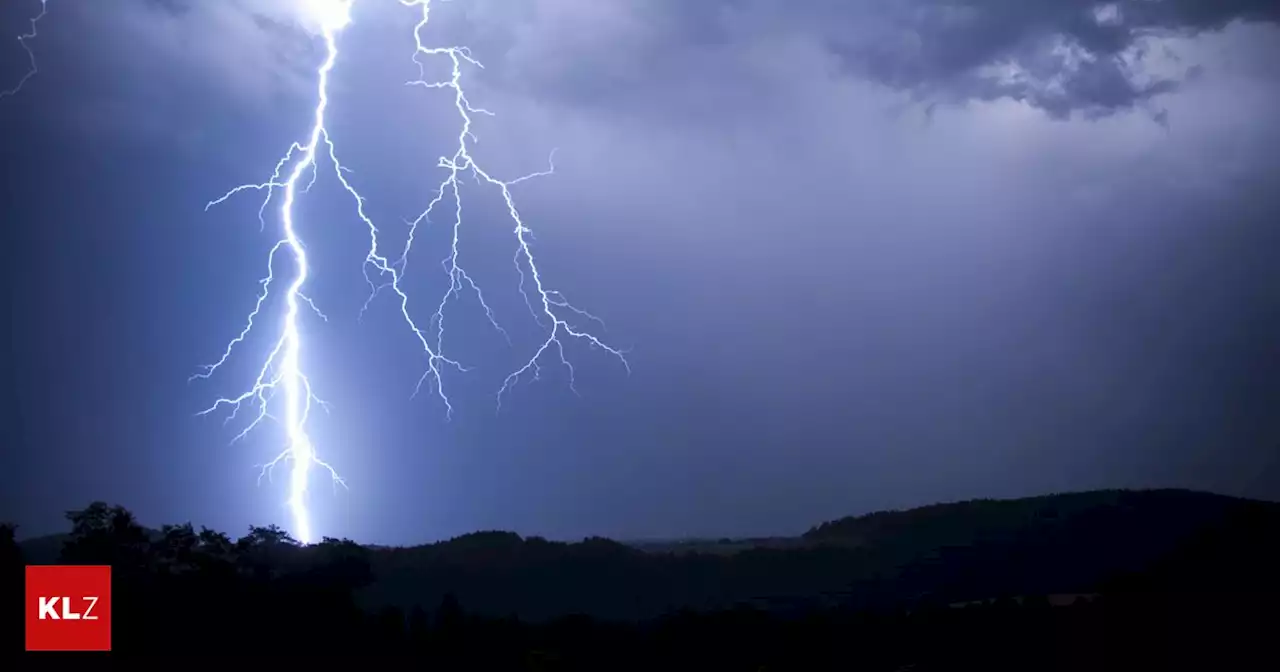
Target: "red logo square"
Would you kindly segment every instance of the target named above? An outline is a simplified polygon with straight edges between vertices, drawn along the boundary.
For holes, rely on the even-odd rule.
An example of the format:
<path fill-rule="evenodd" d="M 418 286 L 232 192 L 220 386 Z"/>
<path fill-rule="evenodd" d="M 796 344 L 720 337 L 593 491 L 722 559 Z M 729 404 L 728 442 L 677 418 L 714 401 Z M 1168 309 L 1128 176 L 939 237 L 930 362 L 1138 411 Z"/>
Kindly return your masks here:
<path fill-rule="evenodd" d="M 27 651 L 111 651 L 111 566 L 45 566 L 27 565 L 25 573 L 25 643 Z"/>

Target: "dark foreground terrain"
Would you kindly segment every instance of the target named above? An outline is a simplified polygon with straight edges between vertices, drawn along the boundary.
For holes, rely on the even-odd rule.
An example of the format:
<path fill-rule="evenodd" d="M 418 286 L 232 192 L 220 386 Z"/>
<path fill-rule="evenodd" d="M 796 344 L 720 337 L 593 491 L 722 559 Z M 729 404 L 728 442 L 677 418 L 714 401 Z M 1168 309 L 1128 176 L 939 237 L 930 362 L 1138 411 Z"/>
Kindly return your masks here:
<path fill-rule="evenodd" d="M 417 657 L 435 669 L 1026 670 L 1274 669 L 1273 637 L 1280 622 L 1280 505 L 1185 491 L 1101 491 L 1002 501 L 980 500 L 866 515 L 824 523 L 793 539 L 711 542 L 704 547 L 629 546 L 598 537 L 571 544 L 488 531 L 415 548 L 368 548 L 340 539 L 301 548 L 277 527 L 253 528 L 241 539 L 185 525 L 147 531 L 123 508 L 98 503 L 69 514 L 71 534 L 16 543 L 12 528 L 0 528 L 7 622 L 20 624 L 23 563 L 112 564 L 114 657 L 164 656 L 277 659 Z M 6 628 L 5 650 L 21 657 L 21 628 Z M 44 654 L 23 664 L 52 663 L 70 654 Z"/>

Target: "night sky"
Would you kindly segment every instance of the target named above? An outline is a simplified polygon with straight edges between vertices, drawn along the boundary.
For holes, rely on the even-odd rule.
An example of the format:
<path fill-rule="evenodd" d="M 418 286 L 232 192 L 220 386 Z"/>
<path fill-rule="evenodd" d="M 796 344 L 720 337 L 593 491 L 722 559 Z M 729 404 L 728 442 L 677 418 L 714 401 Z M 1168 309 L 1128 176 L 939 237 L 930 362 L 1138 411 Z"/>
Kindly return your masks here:
<path fill-rule="evenodd" d="M 310 435 L 351 488 L 335 493 L 318 473 L 310 493 L 318 533 L 376 543 L 415 543 L 493 527 L 563 539 L 595 534 L 621 538 L 790 534 L 832 517 L 947 500 L 1114 487 L 1182 487 L 1280 499 L 1280 76 L 1280 9 L 1273 0 L 1202 1 L 954 0 L 459 0 L 436 5 L 426 36 L 443 45 L 467 44 L 486 68 L 466 70 L 472 102 L 497 116 L 477 118 L 475 157 L 502 178 L 544 169 L 553 148 L 557 174 L 513 187 L 547 283 L 608 325 L 595 333 L 627 352 L 632 374 L 606 352 L 569 342 L 578 396 L 552 356 L 496 407 L 498 389 L 546 337 L 519 297 L 513 232 L 498 192 L 465 180 L 462 260 L 512 339 L 510 346 L 467 292 L 446 312 L 445 353 L 471 368 L 444 374 L 454 415 L 432 394 L 410 397 L 426 361 L 386 294 L 360 319 L 368 235 L 330 169 L 298 204 L 298 227 L 313 262 L 306 291 L 330 319 L 304 314 L 305 366 L 332 412 L 315 416 Z M 279 222 L 272 209 L 261 233 L 253 193 L 206 212 L 203 206 L 235 185 L 267 179 L 277 159 L 308 131 L 321 49 L 292 0 L 51 0 L 33 47 L 41 70 L 18 95 L 0 99 L 0 198 L 9 318 L 0 348 L 0 514 L 29 535 L 64 530 L 63 512 L 97 499 L 127 505 L 145 525 L 189 521 L 240 534 L 251 524 L 288 524 L 283 478 L 257 484 L 258 468 L 283 447 L 273 425 L 231 444 L 242 424 L 196 413 L 249 384 L 279 328 L 278 304 L 267 304 L 257 333 L 213 379 L 187 382 L 237 334 L 253 304 Z M 411 87 L 414 12 L 388 0 L 358 0 L 333 77 L 329 130 L 387 245 L 396 250 L 442 177 L 438 164 L 458 133 L 449 93 Z M 445 289 L 450 207 L 419 232 L 406 281 L 412 309 L 424 323 Z M 0 1 L 0 34 L 17 37 L 40 7 L 36 0 Z M 0 41 L 0 89 L 21 78 L 27 61 L 16 39 Z"/>

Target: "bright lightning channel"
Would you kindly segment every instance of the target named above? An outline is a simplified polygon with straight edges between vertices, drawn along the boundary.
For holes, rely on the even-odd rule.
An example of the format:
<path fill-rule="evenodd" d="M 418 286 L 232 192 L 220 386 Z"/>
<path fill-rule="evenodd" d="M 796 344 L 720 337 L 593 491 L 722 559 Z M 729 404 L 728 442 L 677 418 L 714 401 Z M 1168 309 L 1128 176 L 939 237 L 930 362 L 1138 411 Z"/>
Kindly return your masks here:
<path fill-rule="evenodd" d="M 17 39 L 27 55 L 29 64 L 28 69 L 14 87 L 0 92 L 0 99 L 15 95 L 20 92 L 27 82 L 39 72 L 35 54 L 31 46 L 28 42 L 38 37 L 38 23 L 47 15 L 47 0 L 40 0 L 40 12 L 29 21 L 30 28 L 28 33 L 21 34 Z"/>
<path fill-rule="evenodd" d="M 564 311 L 604 326 L 600 318 L 569 303 L 562 293 L 546 286 L 531 248 L 532 229 L 525 226 L 510 189 L 519 182 L 554 173 L 554 151 L 548 169 L 505 181 L 493 177 L 472 157 L 470 147 L 476 138 L 472 131 L 473 114 L 492 116 L 492 112 L 472 105 L 462 86 L 464 64 L 484 69 L 466 46 L 434 47 L 424 44 L 423 33 L 429 24 L 431 0 L 399 0 L 403 6 L 420 8 L 420 17 L 413 30 L 415 49 L 412 60 L 418 66 L 420 77 L 408 84 L 430 89 L 452 90 L 454 103 L 460 122 L 456 148 L 452 156 L 439 158 L 438 167 L 447 169 L 447 175 L 437 188 L 436 195 L 421 215 L 410 223 L 410 232 L 401 260 L 402 265 L 412 246 L 417 225 L 429 220 L 433 209 L 449 194 L 455 205 L 451 253 L 443 262 L 452 282 L 432 318 L 437 327 L 437 345 L 443 330 L 443 310 L 448 300 L 462 290 L 464 282 L 474 290 L 491 322 L 500 330 L 479 288 L 459 264 L 459 234 L 462 223 L 462 203 L 459 191 L 459 177 L 468 172 L 479 181 L 498 188 L 514 227 L 516 246 L 514 262 L 520 277 L 519 289 L 535 321 L 547 328 L 546 338 L 523 365 L 507 376 L 497 396 L 497 405 L 501 408 L 502 398 L 524 375 L 531 374 L 536 381 L 541 371 L 539 360 L 553 348 L 560 363 L 567 369 L 570 389 L 576 393 L 575 371 L 564 350 L 564 337 L 581 340 L 616 357 L 630 374 L 630 366 L 623 351 L 607 344 L 591 333 L 574 327 L 560 311 Z M 433 81 L 426 80 L 423 57 L 448 57 L 452 65 L 448 79 Z M 526 288 L 530 280 L 537 298 L 531 298 Z"/>
<path fill-rule="evenodd" d="M 265 191 L 266 195 L 259 211 L 259 219 L 265 228 L 264 211 L 277 190 L 283 191 L 280 216 L 284 236 L 272 247 L 268 257 L 267 276 L 260 281 L 261 290 L 241 332 L 228 343 L 221 357 L 192 378 L 210 378 L 230 357 L 234 348 L 248 336 L 275 280 L 274 263 L 278 252 L 287 248 L 296 263 L 295 275 L 284 294 L 285 310 L 280 335 L 248 390 L 234 398 L 220 398 L 199 414 L 205 415 L 223 406 L 232 406 L 229 421 L 245 403 L 257 405 L 257 415 L 232 441 L 242 438 L 269 416 L 270 404 L 278 392 L 283 398 L 283 425 L 287 436 L 285 449 L 262 468 L 259 478 L 270 474 L 276 465 L 286 460 L 290 463 L 289 494 L 287 502 L 293 521 L 293 534 L 301 543 L 311 543 L 313 539 L 311 516 L 306 501 L 310 471 L 313 466 L 325 468 L 336 485 L 346 485 L 333 467 L 319 458 L 306 428 L 313 402 L 322 406 L 300 364 L 303 337 L 298 323 L 300 304 L 305 303 L 324 319 L 315 304 L 301 291 L 310 271 L 305 249 L 295 227 L 294 206 L 301 177 L 310 168 L 314 177 L 317 167 L 317 152 L 322 141 L 328 146 L 335 170 L 346 184 L 325 126 L 329 77 L 338 57 L 337 34 L 350 23 L 350 0 L 332 3 L 309 2 L 310 18 L 318 20 L 327 55 L 317 71 L 318 91 L 312 126 L 306 144 L 294 143 L 278 162 L 270 179 L 263 183 L 240 185 L 205 206 L 207 210 L 242 191 L 251 190 Z M 282 182 L 280 176 L 296 153 L 300 154 Z"/>
<path fill-rule="evenodd" d="M 530 246 L 531 230 L 523 223 L 509 188 L 527 179 L 552 173 L 555 167 L 506 181 L 492 177 L 470 155 L 472 114 L 493 114 L 470 103 L 461 85 L 463 63 L 483 68 L 466 47 L 427 47 L 422 38 L 430 17 L 430 0 L 399 0 L 403 6 L 420 8 L 421 16 L 414 29 L 415 60 L 421 77 L 409 83 L 431 89 L 451 89 L 460 121 L 458 144 L 452 156 L 439 158 L 438 166 L 448 171 L 426 208 L 409 224 L 407 240 L 395 261 L 380 251 L 378 228 L 365 211 L 365 200 L 348 179 L 325 123 L 330 75 L 338 57 L 337 36 L 350 22 L 351 0 L 304 0 L 308 18 L 319 24 L 327 55 L 317 71 L 317 102 L 307 143 L 294 143 L 276 165 L 271 177 L 263 183 L 239 185 L 207 204 L 206 210 L 243 191 L 266 192 L 258 214 L 265 230 L 265 211 L 277 191 L 283 193 L 279 212 L 284 236 L 269 250 L 267 275 L 260 280 L 261 290 L 241 332 L 227 344 L 220 358 L 191 378 L 210 378 L 230 357 L 234 348 L 248 338 L 276 280 L 274 266 L 277 253 L 286 250 L 295 260 L 295 275 L 283 294 L 285 307 L 280 334 L 250 388 L 236 397 L 218 399 L 200 415 L 230 406 L 229 422 L 246 403 L 256 408 L 256 415 L 232 441 L 241 439 L 267 418 L 280 420 L 286 431 L 286 448 L 262 468 L 260 479 L 284 461 L 290 465 L 288 506 L 292 517 L 294 537 L 307 544 L 313 539 L 311 516 L 306 503 L 310 470 L 317 465 L 328 472 L 335 486 L 345 484 L 334 468 L 319 458 L 306 428 L 313 404 L 322 406 L 299 362 L 304 339 L 298 323 L 301 303 L 327 320 L 302 290 L 309 273 L 306 251 L 295 226 L 294 207 L 303 175 L 310 169 L 311 179 L 301 190 L 304 194 L 315 181 L 322 146 L 340 184 L 354 200 L 356 215 L 369 230 L 370 242 L 363 269 L 371 292 L 360 313 L 385 289 L 395 294 L 400 314 L 424 353 L 425 367 L 412 393 L 417 396 L 425 382 L 431 384 L 450 418 L 453 408 L 443 386 L 442 368 L 468 369 L 443 353 L 445 307 L 466 288 L 471 288 L 494 328 L 507 337 L 476 283 L 460 264 L 460 233 L 463 220 L 458 178 L 469 172 L 478 180 L 499 189 L 513 224 L 516 241 L 515 264 L 521 278 L 519 289 L 534 319 L 549 332 L 528 360 L 505 379 L 498 393 L 499 409 L 503 395 L 526 374 L 538 378 L 540 359 L 552 348 L 569 373 L 569 385 L 575 392 L 574 369 L 564 353 L 564 338 L 580 339 L 615 356 L 630 371 L 624 352 L 573 326 L 560 310 L 601 324 L 599 318 L 568 303 L 560 292 L 546 287 Z M 430 222 L 433 210 L 448 197 L 454 201 L 452 242 L 443 266 L 451 281 L 425 328 L 419 325 L 409 310 L 409 297 L 402 284 L 418 225 Z M 425 80 L 423 56 L 443 56 L 452 60 L 451 78 L 443 81 Z M 276 394 L 282 396 L 283 418 L 274 414 Z M 528 292 L 531 283 L 536 300 Z"/>

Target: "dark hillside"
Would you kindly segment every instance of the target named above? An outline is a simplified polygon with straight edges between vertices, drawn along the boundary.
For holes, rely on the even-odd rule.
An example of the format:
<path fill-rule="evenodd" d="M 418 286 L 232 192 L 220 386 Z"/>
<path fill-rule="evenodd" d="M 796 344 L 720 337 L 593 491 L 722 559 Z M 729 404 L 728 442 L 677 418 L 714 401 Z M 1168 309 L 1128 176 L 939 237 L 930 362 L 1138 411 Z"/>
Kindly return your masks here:
<path fill-rule="evenodd" d="M 963 601 L 1004 594 L 1088 593 L 1113 580 L 1187 556 L 1189 545 L 1214 536 L 1220 546 L 1250 547 L 1257 557 L 1267 557 L 1267 549 L 1257 548 L 1259 531 L 1273 529 L 1280 517 L 1280 506 L 1186 490 L 1085 492 L 1012 500 L 977 500 L 847 518 L 816 526 L 789 547 L 776 543 L 730 553 L 689 551 L 647 552 L 599 538 L 569 544 L 505 533 L 478 533 L 431 545 L 377 552 L 371 556 L 377 581 L 362 596 L 368 605 L 433 605 L 449 591 L 480 612 L 544 618 L 574 611 L 615 618 L 652 617 L 672 607 L 722 608 L 744 603 L 777 605 L 851 603 L 867 606 L 932 601 Z"/>

